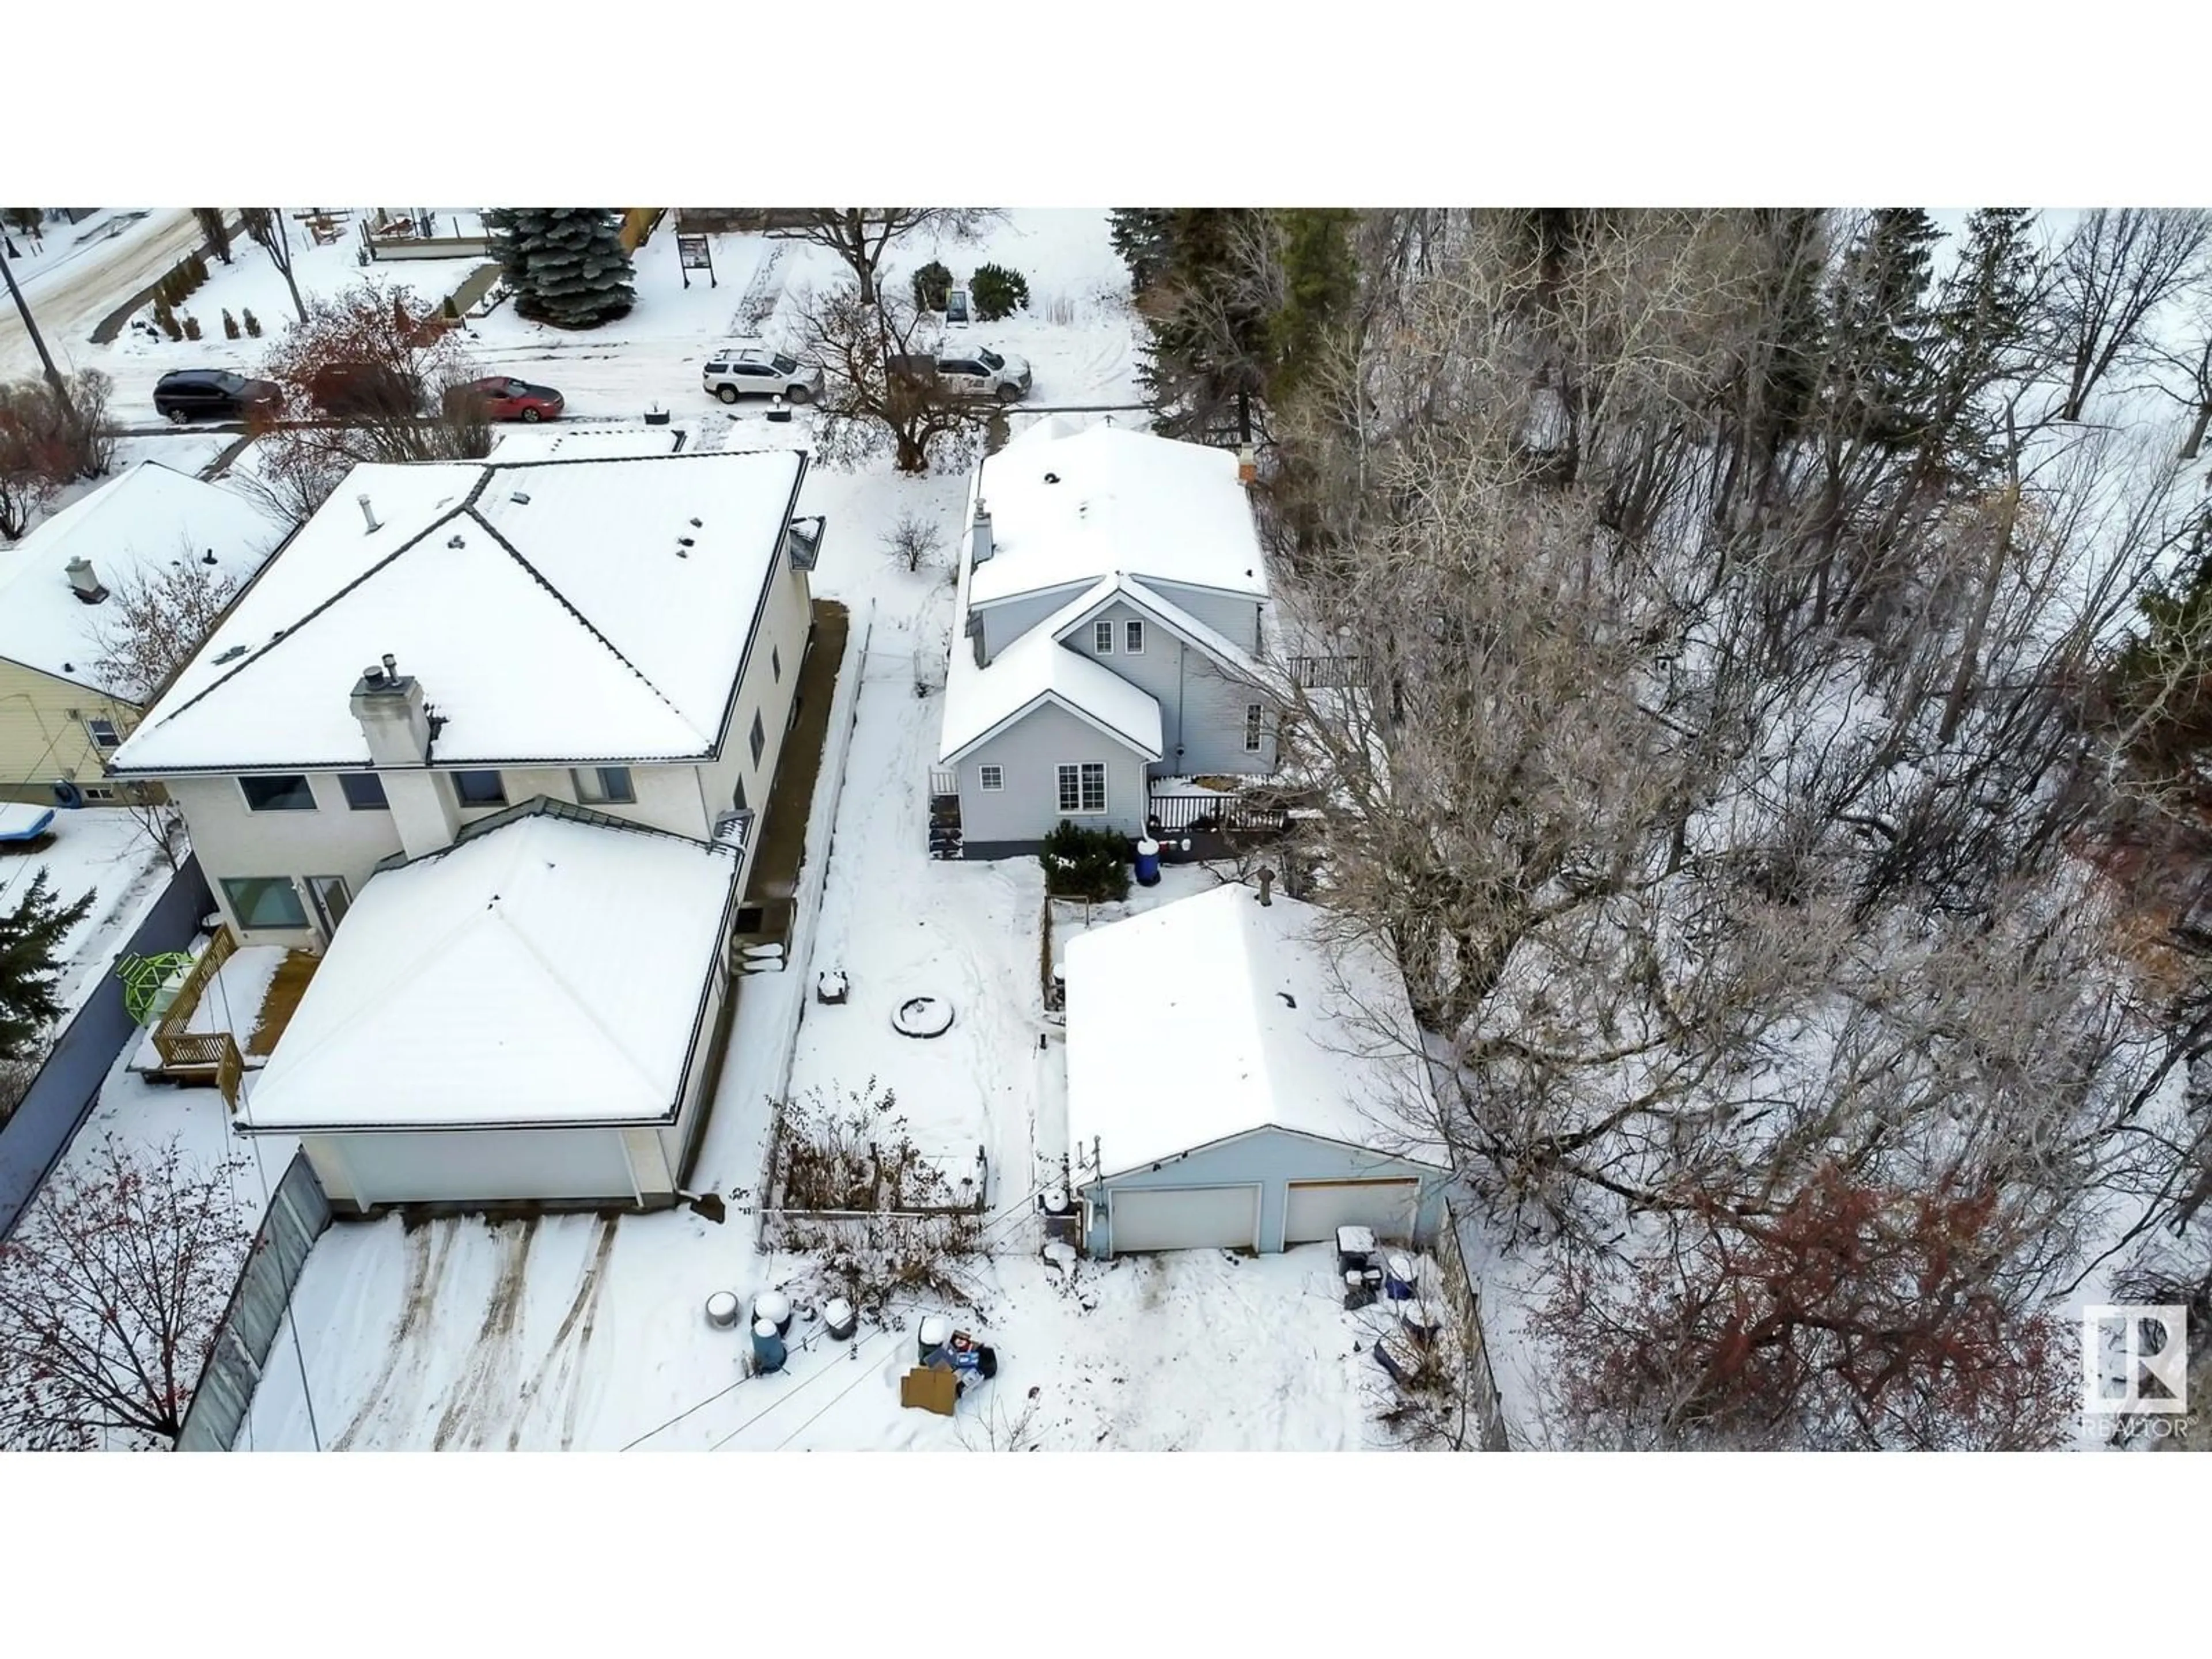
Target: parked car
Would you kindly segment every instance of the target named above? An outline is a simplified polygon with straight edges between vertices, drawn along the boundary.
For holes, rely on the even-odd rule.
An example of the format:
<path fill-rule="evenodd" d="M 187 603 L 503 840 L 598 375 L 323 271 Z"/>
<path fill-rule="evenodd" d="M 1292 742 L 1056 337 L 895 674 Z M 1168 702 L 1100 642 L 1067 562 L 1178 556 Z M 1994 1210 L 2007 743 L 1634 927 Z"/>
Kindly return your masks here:
<path fill-rule="evenodd" d="M 735 404 L 743 396 L 781 396 L 792 404 L 807 404 L 820 395 L 824 382 L 821 368 L 805 366 L 788 356 L 763 348 L 744 348 L 717 355 L 704 365 L 702 388 L 726 404 Z"/>
<path fill-rule="evenodd" d="M 410 371 L 378 363 L 352 362 L 330 364 L 313 375 L 307 387 L 311 402 L 325 414 L 339 416 L 413 415 L 423 412 L 427 401 L 420 380 Z"/>
<path fill-rule="evenodd" d="M 957 396 L 995 399 L 1005 404 L 1018 401 L 1027 394 L 1031 386 L 1031 370 L 1026 361 L 984 349 L 945 346 L 933 356 L 906 356 L 890 359 L 892 372 L 918 378 L 931 377 L 945 390 Z"/>
<path fill-rule="evenodd" d="M 163 375 L 155 388 L 154 401 L 157 414 L 177 422 L 212 418 L 241 419 L 253 413 L 272 411 L 282 404 L 283 392 L 275 382 L 244 377 L 228 370 L 176 370 Z"/>
<path fill-rule="evenodd" d="M 485 418 L 494 422 L 512 421 L 532 422 L 559 418 L 564 407 L 563 395 L 553 388 L 505 376 L 491 376 L 453 387 L 447 394 L 449 402 L 473 401 L 480 405 Z"/>

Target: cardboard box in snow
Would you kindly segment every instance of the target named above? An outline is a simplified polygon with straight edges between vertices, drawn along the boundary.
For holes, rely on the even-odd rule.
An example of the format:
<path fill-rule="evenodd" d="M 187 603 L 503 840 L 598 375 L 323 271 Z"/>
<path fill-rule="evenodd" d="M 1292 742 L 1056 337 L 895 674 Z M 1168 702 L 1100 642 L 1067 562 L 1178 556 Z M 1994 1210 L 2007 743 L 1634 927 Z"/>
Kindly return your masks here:
<path fill-rule="evenodd" d="M 902 1380 L 901 1395 L 902 1408 L 920 1407 L 947 1417 L 953 1415 L 959 1390 L 956 1374 L 949 1369 L 918 1365 L 908 1371 Z"/>

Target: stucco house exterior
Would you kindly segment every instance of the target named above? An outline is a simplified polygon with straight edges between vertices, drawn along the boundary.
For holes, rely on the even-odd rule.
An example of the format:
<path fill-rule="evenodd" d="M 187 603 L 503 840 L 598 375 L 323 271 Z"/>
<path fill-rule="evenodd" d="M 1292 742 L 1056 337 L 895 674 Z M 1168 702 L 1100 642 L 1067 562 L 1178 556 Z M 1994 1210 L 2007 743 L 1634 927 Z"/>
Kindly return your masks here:
<path fill-rule="evenodd" d="M 13 548 L 0 549 L 0 799 L 65 806 L 113 800 L 118 791 L 104 776 L 106 761 L 138 723 L 143 699 L 155 689 L 133 684 L 103 663 L 123 592 L 144 581 L 159 580 L 187 560 L 236 589 L 250 582 L 283 538 L 284 526 L 245 495 L 150 461 L 140 463 L 38 526 Z"/>
<path fill-rule="evenodd" d="M 948 827 L 938 851 L 983 859 L 1032 852 L 1060 821 L 1141 836 L 1154 780 L 1275 770 L 1275 701 L 1262 659 L 1271 641 L 1267 568 L 1236 456 L 1219 449 L 1108 425 L 1078 429 L 1055 416 L 1023 433 L 980 465 L 971 483 L 960 544 L 955 625 L 946 675 L 939 754 L 931 783 L 933 817 Z"/>
<path fill-rule="evenodd" d="M 1425 1244 L 1441 1224 L 1450 1170 L 1420 1120 L 1431 1085 L 1401 975 L 1373 944 L 1339 938 L 1318 908 L 1270 891 L 1264 876 L 1259 888 L 1232 883 L 1082 933 L 1066 950 L 1068 1170 L 1089 1253 L 1097 1256 L 1199 1247 L 1272 1252 L 1332 1239 L 1340 1225 L 1366 1225 L 1382 1239 Z"/>
<path fill-rule="evenodd" d="M 246 1132 L 299 1134 L 335 1203 L 532 1200 L 666 1203 L 681 1183 L 714 1056 L 735 917 L 782 751 L 812 624 L 808 577 L 821 526 L 793 521 L 805 456 L 772 451 L 539 462 L 360 466 L 264 572 L 111 760 L 112 776 L 161 782 L 180 807 L 223 916 L 242 945 L 285 945 L 325 956 L 238 1119 Z"/>

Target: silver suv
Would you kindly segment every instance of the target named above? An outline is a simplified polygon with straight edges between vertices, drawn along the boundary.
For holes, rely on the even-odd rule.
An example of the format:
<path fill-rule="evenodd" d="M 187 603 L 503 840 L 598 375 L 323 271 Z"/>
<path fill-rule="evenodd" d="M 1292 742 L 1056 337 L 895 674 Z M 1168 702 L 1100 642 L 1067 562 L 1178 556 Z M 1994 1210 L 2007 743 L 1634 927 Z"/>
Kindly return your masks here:
<path fill-rule="evenodd" d="M 735 404 L 744 396 L 781 396 L 793 405 L 810 403 L 820 395 L 824 380 L 821 369 L 804 365 L 790 356 L 763 348 L 743 348 L 716 355 L 703 366 L 702 389 L 726 404 Z"/>

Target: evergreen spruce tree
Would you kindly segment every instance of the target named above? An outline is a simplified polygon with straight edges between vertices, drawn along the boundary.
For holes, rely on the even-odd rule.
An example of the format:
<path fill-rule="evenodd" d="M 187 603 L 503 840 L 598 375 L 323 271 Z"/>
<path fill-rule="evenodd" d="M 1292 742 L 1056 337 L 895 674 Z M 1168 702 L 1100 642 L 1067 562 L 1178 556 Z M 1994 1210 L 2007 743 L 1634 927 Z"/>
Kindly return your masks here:
<path fill-rule="evenodd" d="M 1877 442 L 1902 447 L 1924 436 L 1929 393 L 1928 352 L 1936 327 L 1929 301 L 1932 250 L 1941 234 L 1924 209 L 1876 209 L 1847 252 L 1830 295 L 1829 363 L 1832 382 L 1846 417 Z"/>
<path fill-rule="evenodd" d="M 1109 235 L 1113 247 L 1129 269 L 1133 293 L 1140 295 L 1164 275 L 1168 260 L 1168 222 L 1170 210 L 1161 209 L 1114 209 L 1109 216 Z"/>
<path fill-rule="evenodd" d="M 620 241 L 618 210 L 597 209 L 507 209 L 488 211 L 484 219 L 493 249 L 521 316 L 564 328 L 591 328 L 625 314 L 635 302 L 631 257 Z"/>
<path fill-rule="evenodd" d="M 63 939 L 86 916 L 94 895 L 88 891 L 70 905 L 62 905 L 52 890 L 46 869 L 33 873 L 28 889 L 11 911 L 0 912 L 0 1060 L 17 1059 L 31 1052 L 62 1009 L 54 994 L 58 969 L 57 956 Z"/>
<path fill-rule="evenodd" d="M 1271 358 L 1267 340 L 1269 317 L 1239 281 L 1240 240 L 1261 222 L 1261 213 L 1252 210 L 1176 209 L 1164 212 L 1164 256 L 1159 276 L 1148 293 L 1146 323 L 1151 337 L 1138 377 L 1160 413 L 1158 428 L 1171 434 L 1255 435 L 1255 403 L 1264 395 Z"/>
<path fill-rule="evenodd" d="M 1350 210 L 1288 210 L 1278 214 L 1285 300 L 1268 324 L 1267 335 L 1273 365 L 1269 394 L 1280 398 L 1294 389 L 1313 366 L 1312 360 L 1328 330 L 1348 313 L 1358 292 L 1358 275 L 1350 238 L 1357 215 Z"/>
<path fill-rule="evenodd" d="M 1970 216 L 1958 260 L 1936 294 L 1933 312 L 1933 340 L 1938 364 L 1933 392 L 1933 414 L 1962 469 L 1978 475 L 1993 465 L 1999 423 L 1994 411 L 1981 407 L 1990 388 L 2030 376 L 2046 355 L 2039 326 L 2045 284 L 2045 262 L 2034 234 L 2035 215 L 2029 209 L 1978 209 Z"/>

